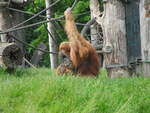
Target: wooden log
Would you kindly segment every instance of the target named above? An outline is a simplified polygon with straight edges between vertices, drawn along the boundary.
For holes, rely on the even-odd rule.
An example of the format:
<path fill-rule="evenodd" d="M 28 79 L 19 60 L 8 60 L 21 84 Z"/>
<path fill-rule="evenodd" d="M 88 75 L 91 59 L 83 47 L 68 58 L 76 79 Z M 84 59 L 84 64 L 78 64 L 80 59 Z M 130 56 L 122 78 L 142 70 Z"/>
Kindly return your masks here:
<path fill-rule="evenodd" d="M 23 58 L 23 54 L 20 48 L 16 44 L 12 43 L 0 43 L 0 51 L 1 61 L 3 65 L 4 66 L 8 68 L 15 68 L 17 66 L 22 64 Z"/>

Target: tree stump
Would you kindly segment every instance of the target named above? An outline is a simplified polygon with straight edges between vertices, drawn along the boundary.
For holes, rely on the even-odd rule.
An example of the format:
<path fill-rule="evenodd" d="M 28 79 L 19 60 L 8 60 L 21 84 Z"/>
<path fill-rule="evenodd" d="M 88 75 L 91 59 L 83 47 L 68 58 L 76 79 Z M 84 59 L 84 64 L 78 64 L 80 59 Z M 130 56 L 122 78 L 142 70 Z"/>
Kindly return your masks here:
<path fill-rule="evenodd" d="M 0 43 L 0 60 L 1 64 L 0 62 L 1 65 L 6 67 L 9 68 L 15 68 L 17 66 L 22 64 L 23 58 L 23 54 L 20 48 L 14 43 Z"/>

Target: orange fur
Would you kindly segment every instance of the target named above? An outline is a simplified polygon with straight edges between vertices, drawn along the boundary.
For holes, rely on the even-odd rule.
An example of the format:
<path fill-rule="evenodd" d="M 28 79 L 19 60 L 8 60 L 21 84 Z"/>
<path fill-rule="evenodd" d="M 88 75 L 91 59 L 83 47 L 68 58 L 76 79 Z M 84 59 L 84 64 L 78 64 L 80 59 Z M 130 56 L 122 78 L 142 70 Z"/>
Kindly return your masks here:
<path fill-rule="evenodd" d="M 99 69 L 99 61 L 98 56 L 95 49 L 92 46 L 86 39 L 82 36 L 81 35 L 78 31 L 74 21 L 74 17 L 73 16 L 70 8 L 68 8 L 64 13 L 66 22 L 65 27 L 66 32 L 69 40 L 69 42 L 66 42 L 61 44 L 59 49 L 60 51 L 64 51 L 67 56 L 69 57 L 72 62 L 74 68 L 77 69 L 77 73 L 84 76 L 84 75 L 87 76 L 87 75 L 94 76 L 98 75 Z"/>
<path fill-rule="evenodd" d="M 68 42 L 62 42 L 59 47 L 59 51 L 64 52 L 64 53 L 66 56 L 70 56 L 70 43 Z"/>

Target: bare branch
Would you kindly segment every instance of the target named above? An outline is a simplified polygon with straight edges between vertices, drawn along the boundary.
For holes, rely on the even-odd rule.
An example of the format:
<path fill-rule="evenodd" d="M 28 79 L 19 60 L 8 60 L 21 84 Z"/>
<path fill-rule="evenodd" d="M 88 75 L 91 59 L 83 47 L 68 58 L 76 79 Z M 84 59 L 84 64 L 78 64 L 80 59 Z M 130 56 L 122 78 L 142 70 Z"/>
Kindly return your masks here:
<path fill-rule="evenodd" d="M 102 12 L 100 11 L 99 2 L 98 0 L 90 0 L 90 7 L 91 13 L 96 20 L 96 22 L 100 24 L 101 25 L 102 24 L 102 20 L 104 16 L 104 12 Z"/>
<path fill-rule="evenodd" d="M 85 36 L 86 33 L 90 27 L 90 26 L 96 22 L 94 17 L 93 19 L 92 19 L 86 23 L 81 32 L 81 35 L 84 36 Z"/>

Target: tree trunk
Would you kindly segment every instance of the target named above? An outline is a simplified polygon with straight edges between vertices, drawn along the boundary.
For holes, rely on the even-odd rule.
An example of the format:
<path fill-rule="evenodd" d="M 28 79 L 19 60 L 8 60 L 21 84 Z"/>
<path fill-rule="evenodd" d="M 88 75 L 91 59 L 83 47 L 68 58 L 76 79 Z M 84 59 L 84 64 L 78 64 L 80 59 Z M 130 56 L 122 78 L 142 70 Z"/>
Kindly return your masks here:
<path fill-rule="evenodd" d="M 103 47 L 102 46 L 102 37 L 99 35 L 98 35 L 100 31 L 98 30 L 100 29 L 98 29 L 100 25 L 98 25 L 95 21 L 95 23 L 91 25 L 90 29 L 91 37 L 91 42 L 94 48 L 98 51 L 100 50 L 101 51 Z M 98 53 L 100 66 L 101 68 L 103 65 L 103 54 L 102 53 Z M 94 18 L 93 13 L 91 10 L 91 19 L 93 19 Z"/>
<path fill-rule="evenodd" d="M 141 70 L 142 74 L 146 75 L 150 75 L 150 43 L 149 45 L 150 41 L 150 17 L 148 17 L 148 14 L 147 11 L 148 13 L 147 9 L 148 11 L 147 7 L 144 7 L 149 5 L 150 8 L 150 1 L 149 4 L 146 2 L 148 0 L 140 0 L 140 19 L 141 35 L 141 46 L 142 56 L 142 60 L 143 64 Z"/>
<path fill-rule="evenodd" d="M 103 48 L 105 63 L 106 68 L 110 77 L 114 77 L 119 76 L 128 75 L 127 64 L 127 54 L 126 39 L 126 35 L 125 16 L 125 8 L 123 4 L 120 0 L 113 0 L 105 1 L 104 4 L 104 11 L 102 16 L 101 17 L 101 13 L 99 10 L 99 4 L 98 0 L 91 0 L 90 3 L 90 4 L 92 7 L 93 14 L 96 19 L 97 23 L 99 23 L 102 27 L 103 34 L 104 38 L 104 44 Z"/>
<path fill-rule="evenodd" d="M 104 40 L 105 44 L 104 45 L 104 50 L 111 52 L 104 55 L 105 60 L 105 64 L 108 71 L 109 76 L 112 77 L 126 75 L 128 75 L 127 66 L 127 53 L 126 34 L 125 17 L 125 8 L 122 2 L 118 0 L 111 0 L 105 3 L 105 9 L 104 25 L 104 36 L 105 34 Z"/>
<path fill-rule="evenodd" d="M 57 52 L 57 45 L 56 45 L 54 40 L 55 38 L 55 37 L 53 29 L 53 24 L 51 22 L 47 23 L 48 28 L 47 26 L 49 32 L 52 33 L 50 34 L 52 35 L 48 34 L 49 38 L 49 50 L 52 52 Z M 57 54 L 50 54 L 50 58 L 51 68 L 53 69 L 57 67 Z M 53 14 L 52 15 L 52 11 L 51 7 L 49 10 L 48 9 L 46 13 L 47 15 L 49 21 L 50 19 L 51 18 Z M 52 2 L 52 0 L 45 0 L 46 4 L 46 8 L 48 8 Z"/>
<path fill-rule="evenodd" d="M 12 27 L 13 26 L 14 26 L 20 23 L 25 20 L 24 15 L 24 14 L 16 12 L 12 12 L 12 17 L 10 22 L 12 22 Z M 18 39 L 22 41 L 25 41 L 25 30 L 23 29 L 21 30 L 20 30 L 13 32 L 13 35 Z M 26 51 L 24 49 L 24 45 L 21 43 L 16 41 L 17 45 L 23 50 L 21 51 Z M 14 21 L 12 21 L 12 20 L 13 20 Z"/>
<path fill-rule="evenodd" d="M 4 31 L 23 21 L 24 21 L 24 15 L 20 13 L 16 12 L 10 11 L 5 7 L 7 6 L 0 6 L 0 31 Z M 20 31 L 15 31 L 8 34 L 15 36 L 17 39 L 24 41 L 25 37 L 24 30 L 18 30 Z M 0 36 L 1 40 L 1 42 L 14 42 L 14 41 L 13 39 L 9 39 L 12 38 L 7 36 L 9 35 L 5 34 L 1 34 Z M 16 41 L 17 45 L 22 49 L 23 52 L 24 50 L 23 44 L 20 43 Z M 15 4 L 15 8 L 17 5 L 18 4 Z"/>
<path fill-rule="evenodd" d="M 11 21 L 11 19 L 9 15 L 10 15 L 10 11 L 5 8 L 5 5 L 4 7 L 0 7 L 0 21 L 1 19 L 0 24 L 0 31 L 4 31 L 8 29 L 12 26 Z M 6 34 L 1 34 L 1 42 L 7 42 Z"/>
<path fill-rule="evenodd" d="M 97 51 L 102 50 L 102 48 L 101 44 L 102 45 L 100 42 L 100 38 L 98 34 L 98 31 L 97 26 L 98 26 L 96 22 L 95 24 L 91 25 L 90 34 L 91 32 L 91 41 L 92 45 L 96 50 Z M 99 58 L 99 63 L 101 68 L 103 65 L 103 54 L 99 53 L 98 54 Z M 100 47 L 100 46 L 101 46 L 101 47 Z"/>

